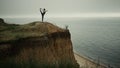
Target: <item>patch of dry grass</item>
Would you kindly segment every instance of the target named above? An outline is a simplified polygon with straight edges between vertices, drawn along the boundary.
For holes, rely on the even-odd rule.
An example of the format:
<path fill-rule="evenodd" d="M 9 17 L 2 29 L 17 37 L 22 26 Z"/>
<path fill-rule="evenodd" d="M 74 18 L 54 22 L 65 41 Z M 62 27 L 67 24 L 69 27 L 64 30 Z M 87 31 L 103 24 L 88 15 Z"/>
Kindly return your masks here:
<path fill-rule="evenodd" d="M 64 29 L 62 29 L 50 23 L 46 22 L 42 23 L 44 22 L 35 21 L 37 22 L 28 23 L 30 24 L 18 25 L 12 24 L 0 25 L 0 43 L 3 42 L 11 41 L 12 40 L 16 40 L 20 38 L 32 37 L 41 36 L 47 33 L 47 34 L 60 31 L 64 31 Z"/>

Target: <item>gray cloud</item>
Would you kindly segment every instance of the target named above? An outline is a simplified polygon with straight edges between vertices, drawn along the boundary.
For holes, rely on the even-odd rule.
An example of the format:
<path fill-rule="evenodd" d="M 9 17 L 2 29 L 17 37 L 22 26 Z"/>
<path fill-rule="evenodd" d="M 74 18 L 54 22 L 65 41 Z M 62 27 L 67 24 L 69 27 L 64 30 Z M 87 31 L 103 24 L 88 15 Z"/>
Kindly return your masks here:
<path fill-rule="evenodd" d="M 120 4 L 120 0 L 0 0 L 0 16 L 9 15 L 35 15 L 39 14 L 39 8 L 42 7 L 40 8 L 45 7 L 47 10 L 48 8 L 49 14 L 60 14 L 58 15 L 63 14 L 63 15 L 66 14 L 83 13 L 120 13 L 120 7 L 119 9 Z"/>

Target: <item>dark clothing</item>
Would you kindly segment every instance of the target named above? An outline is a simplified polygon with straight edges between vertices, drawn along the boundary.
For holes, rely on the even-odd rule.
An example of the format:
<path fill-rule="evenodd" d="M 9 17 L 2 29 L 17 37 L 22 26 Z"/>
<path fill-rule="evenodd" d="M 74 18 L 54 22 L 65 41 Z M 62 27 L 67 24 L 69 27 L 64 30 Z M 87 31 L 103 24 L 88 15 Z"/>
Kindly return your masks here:
<path fill-rule="evenodd" d="M 43 9 L 41 10 L 40 8 L 40 10 L 42 17 L 42 21 L 43 23 L 44 16 L 47 11 L 45 10 L 47 9 Z"/>

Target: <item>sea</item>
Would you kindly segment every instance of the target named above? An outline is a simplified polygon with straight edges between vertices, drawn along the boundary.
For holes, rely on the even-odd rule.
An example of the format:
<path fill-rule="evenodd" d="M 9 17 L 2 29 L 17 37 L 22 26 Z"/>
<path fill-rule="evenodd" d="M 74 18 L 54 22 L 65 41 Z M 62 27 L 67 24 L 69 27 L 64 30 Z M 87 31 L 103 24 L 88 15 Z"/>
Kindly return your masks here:
<path fill-rule="evenodd" d="M 69 31 L 70 29 L 72 44 L 73 42 L 73 49 L 75 53 L 80 54 L 80 55 L 85 57 L 95 62 L 98 62 L 104 64 L 108 66 L 110 66 L 114 68 L 120 68 L 120 17 L 84 17 L 86 18 L 78 17 L 73 17 L 69 18 L 45 18 L 45 21 L 53 23 L 53 24 L 58 26 L 62 28 L 65 28 L 65 26 L 68 26 Z M 35 21 L 41 21 L 41 18 L 5 18 L 5 21 L 9 23 L 25 24 L 28 23 Z"/>

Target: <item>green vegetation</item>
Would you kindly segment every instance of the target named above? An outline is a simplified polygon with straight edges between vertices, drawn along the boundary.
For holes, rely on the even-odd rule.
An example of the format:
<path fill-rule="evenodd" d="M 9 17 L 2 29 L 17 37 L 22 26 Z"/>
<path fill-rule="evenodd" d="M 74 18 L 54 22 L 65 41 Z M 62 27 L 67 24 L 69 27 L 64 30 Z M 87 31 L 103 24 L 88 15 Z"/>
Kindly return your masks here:
<path fill-rule="evenodd" d="M 46 22 L 44 23 L 37 21 L 38 22 L 34 22 L 27 24 L 22 25 L 10 24 L 0 25 L 0 43 L 3 42 L 8 42 L 14 40 L 16 40 L 20 38 L 33 37 L 40 36 L 44 35 L 44 34 L 49 32 L 50 33 L 52 31 L 56 31 L 53 29 L 57 29 L 55 30 L 57 31 L 61 29 L 56 26 L 54 28 L 53 25 L 49 23 Z"/>
<path fill-rule="evenodd" d="M 3 68 L 78 68 L 78 66 L 76 66 L 71 63 L 65 64 L 61 63 L 57 65 L 58 64 L 52 64 L 42 63 L 38 63 L 33 61 L 25 62 L 17 63 L 13 61 L 9 62 L 9 61 L 5 62 L 0 62 L 0 67 Z"/>

